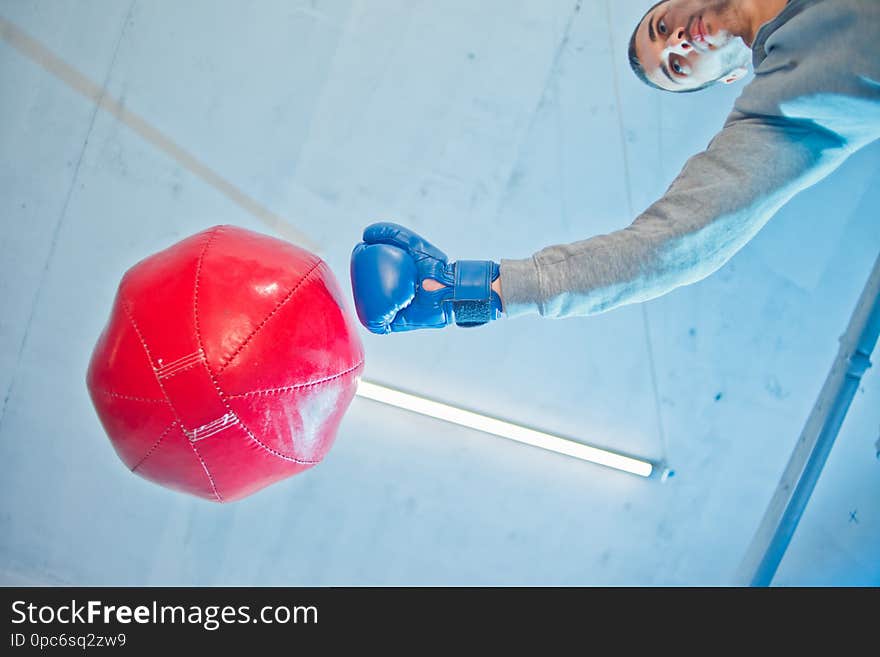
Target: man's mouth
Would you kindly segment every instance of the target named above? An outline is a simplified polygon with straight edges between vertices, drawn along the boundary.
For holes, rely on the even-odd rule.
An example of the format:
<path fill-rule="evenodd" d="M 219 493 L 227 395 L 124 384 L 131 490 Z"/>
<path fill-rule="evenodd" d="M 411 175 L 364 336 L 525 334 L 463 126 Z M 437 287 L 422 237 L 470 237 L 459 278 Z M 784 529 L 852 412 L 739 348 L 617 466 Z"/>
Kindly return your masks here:
<path fill-rule="evenodd" d="M 703 50 L 707 50 L 711 47 L 707 39 L 706 29 L 701 16 L 691 20 L 691 29 L 689 32 L 691 42 Z"/>

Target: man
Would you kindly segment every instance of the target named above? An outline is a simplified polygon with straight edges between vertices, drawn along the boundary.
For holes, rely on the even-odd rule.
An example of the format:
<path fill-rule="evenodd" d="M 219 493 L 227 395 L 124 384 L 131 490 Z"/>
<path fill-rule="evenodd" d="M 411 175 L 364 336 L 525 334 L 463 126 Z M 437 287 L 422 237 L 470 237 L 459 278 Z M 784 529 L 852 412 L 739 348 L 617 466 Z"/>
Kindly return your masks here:
<path fill-rule="evenodd" d="M 634 31 L 630 41 L 629 52 L 630 64 L 638 77 L 649 86 L 673 92 L 689 92 L 701 90 L 720 81 L 729 84 L 746 76 L 748 64 L 752 57 L 750 47 L 760 26 L 777 16 L 787 3 L 786 0 L 768 0 L 764 2 L 670 2 L 662 0 L 649 9 Z"/>
<path fill-rule="evenodd" d="M 786 202 L 836 169 L 849 155 L 880 137 L 880 0 L 665 0 L 650 8 L 634 30 L 629 49 L 631 67 L 647 85 L 672 92 L 687 92 L 743 78 L 750 57 L 756 74 L 740 95 L 724 125 L 705 151 L 691 158 L 664 195 L 624 229 L 571 244 L 548 247 L 523 260 L 449 262 L 444 253 L 408 229 L 388 223 L 370 225 L 352 254 L 351 273 L 356 310 L 363 324 L 376 334 L 455 324 L 474 327 L 500 317 L 534 314 L 555 318 L 600 313 L 622 305 L 649 300 L 712 274 L 742 248 Z"/>

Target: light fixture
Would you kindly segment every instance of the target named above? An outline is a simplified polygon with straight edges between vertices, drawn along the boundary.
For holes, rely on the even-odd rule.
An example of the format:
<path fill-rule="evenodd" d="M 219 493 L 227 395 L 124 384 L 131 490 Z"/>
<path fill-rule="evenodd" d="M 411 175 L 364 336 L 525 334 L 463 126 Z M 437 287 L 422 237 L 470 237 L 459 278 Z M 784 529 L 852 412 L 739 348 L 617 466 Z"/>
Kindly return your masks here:
<path fill-rule="evenodd" d="M 559 436 L 536 430 L 443 403 L 435 401 L 360 379 L 357 390 L 357 396 L 389 405 L 416 413 L 547 450 L 648 478 L 659 474 L 664 480 L 673 474 L 671 470 L 660 464 L 591 446 Z"/>

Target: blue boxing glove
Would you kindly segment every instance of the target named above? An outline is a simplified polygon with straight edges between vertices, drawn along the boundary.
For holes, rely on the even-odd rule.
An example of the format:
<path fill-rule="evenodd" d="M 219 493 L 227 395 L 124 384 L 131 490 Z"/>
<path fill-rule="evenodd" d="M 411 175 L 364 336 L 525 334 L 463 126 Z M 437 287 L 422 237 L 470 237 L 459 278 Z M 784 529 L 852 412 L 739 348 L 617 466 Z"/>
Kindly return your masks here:
<path fill-rule="evenodd" d="M 460 261 L 449 263 L 446 255 L 419 235 L 400 225 L 384 222 L 368 225 L 363 234 L 363 240 L 353 248 L 350 271 L 356 310 L 361 323 L 373 333 L 381 334 L 425 328 L 443 328 L 452 323 L 464 327 L 479 326 L 499 317 L 502 310 L 501 298 L 490 286 L 499 275 L 499 265 L 491 261 Z M 425 290 L 421 284 L 427 279 L 433 279 L 447 286 L 434 291 Z"/>

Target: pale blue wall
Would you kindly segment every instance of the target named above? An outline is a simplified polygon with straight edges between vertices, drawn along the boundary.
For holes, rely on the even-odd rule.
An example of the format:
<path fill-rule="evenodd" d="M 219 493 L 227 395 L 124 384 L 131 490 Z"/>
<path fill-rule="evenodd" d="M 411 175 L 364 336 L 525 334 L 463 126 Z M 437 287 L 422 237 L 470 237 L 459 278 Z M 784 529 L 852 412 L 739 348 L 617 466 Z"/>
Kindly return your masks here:
<path fill-rule="evenodd" d="M 129 474 L 113 453 L 86 395 L 84 370 L 122 272 L 140 258 L 210 225 L 229 223 L 288 237 L 300 232 L 315 244 L 347 290 L 348 254 L 366 222 L 393 219 L 423 232 L 454 258 L 523 258 L 542 247 L 620 228 L 664 190 L 686 159 L 708 143 L 739 91 L 734 86 L 687 97 L 662 96 L 639 85 L 625 63 L 626 40 L 647 1 L 401 2 L 377 1 L 0 1 L 0 15 L 156 128 L 158 132 L 286 222 L 274 228 L 70 87 L 72 72 L 41 67 L 38 45 L 15 50 L 9 30 L 0 42 L 0 291 L 4 307 L 0 326 L 0 584 L 254 584 L 258 585 L 467 584 L 703 585 L 728 583 L 745 552 L 836 352 L 839 337 L 880 246 L 880 149 L 873 145 L 781 212 L 760 235 L 715 276 L 655 301 L 587 319 L 503 321 L 482 329 L 364 337 L 370 379 L 672 464 L 678 475 L 666 484 L 638 479 L 355 399 L 325 463 L 240 503 L 222 507 L 172 493 Z M 880 429 L 880 378 L 869 370 L 777 579 L 778 584 L 880 585 L 880 462 L 874 457 Z"/>

